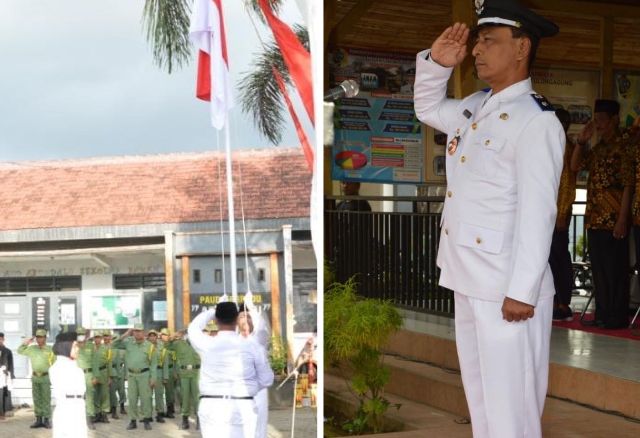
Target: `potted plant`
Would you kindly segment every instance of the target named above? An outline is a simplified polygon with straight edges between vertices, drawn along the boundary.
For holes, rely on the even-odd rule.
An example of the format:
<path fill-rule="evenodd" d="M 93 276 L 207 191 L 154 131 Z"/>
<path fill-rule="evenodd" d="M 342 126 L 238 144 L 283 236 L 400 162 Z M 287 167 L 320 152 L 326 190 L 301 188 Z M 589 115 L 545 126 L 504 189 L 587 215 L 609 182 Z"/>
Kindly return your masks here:
<path fill-rule="evenodd" d="M 269 352 L 268 356 L 270 365 L 274 373 L 274 383 L 269 390 L 269 406 L 272 408 L 283 408 L 292 406 L 294 393 L 294 377 L 289 378 L 285 384 L 280 387 L 282 383 L 288 376 L 287 368 L 288 362 L 288 356 L 286 347 L 281 336 L 273 335 L 269 344 Z"/>

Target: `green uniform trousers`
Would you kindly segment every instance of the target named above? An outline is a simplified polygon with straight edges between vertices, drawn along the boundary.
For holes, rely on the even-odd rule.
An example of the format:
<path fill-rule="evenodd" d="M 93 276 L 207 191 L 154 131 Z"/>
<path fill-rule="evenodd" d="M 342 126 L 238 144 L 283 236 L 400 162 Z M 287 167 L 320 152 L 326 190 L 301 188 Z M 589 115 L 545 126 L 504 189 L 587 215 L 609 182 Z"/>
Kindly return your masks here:
<path fill-rule="evenodd" d="M 175 380 L 172 374 L 170 376 L 167 381 L 164 385 L 165 389 L 165 394 L 166 404 L 169 405 L 175 405 L 176 393 L 176 389 Z"/>
<path fill-rule="evenodd" d="M 95 387 L 95 410 L 97 414 L 101 412 L 105 413 L 109 413 L 111 408 L 110 399 L 110 395 L 109 390 L 108 383 L 98 383 Z"/>
<path fill-rule="evenodd" d="M 128 372 L 128 390 L 129 408 L 128 412 L 130 420 L 141 420 L 149 418 L 152 418 L 152 397 L 150 385 L 150 375 L 148 370 L 142 373 L 138 373 Z M 140 411 L 138 408 L 138 403 L 140 403 Z"/>
<path fill-rule="evenodd" d="M 126 401 L 125 388 L 124 383 L 124 379 L 119 377 L 112 377 L 112 382 L 110 386 L 109 391 L 110 404 L 112 408 L 118 406 L 118 404 L 124 404 Z"/>
<path fill-rule="evenodd" d="M 95 396 L 96 392 L 95 387 L 92 383 L 93 376 L 92 373 L 85 373 L 85 380 L 86 392 L 85 396 L 86 416 L 92 417 L 96 415 Z"/>
<path fill-rule="evenodd" d="M 48 375 L 38 377 L 34 375 L 32 378 L 32 395 L 33 399 L 35 416 L 39 416 L 47 418 L 51 418 L 51 387 L 50 380 Z"/>
<path fill-rule="evenodd" d="M 189 370 L 191 371 L 180 372 L 181 400 L 181 416 L 189 416 L 191 411 L 197 417 L 199 397 L 199 389 L 198 385 L 199 379 L 199 374 L 197 370 Z"/>
<path fill-rule="evenodd" d="M 165 392 L 164 385 L 161 378 L 157 379 L 155 387 L 152 390 L 155 400 L 155 408 L 156 414 L 162 413 L 166 413 L 164 398 Z"/>

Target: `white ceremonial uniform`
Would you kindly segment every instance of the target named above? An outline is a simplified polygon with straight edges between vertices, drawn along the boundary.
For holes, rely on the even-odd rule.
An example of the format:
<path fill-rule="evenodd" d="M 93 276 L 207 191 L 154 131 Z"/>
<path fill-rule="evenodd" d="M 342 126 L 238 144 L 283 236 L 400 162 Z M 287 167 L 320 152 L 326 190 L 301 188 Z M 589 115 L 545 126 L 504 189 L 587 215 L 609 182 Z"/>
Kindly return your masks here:
<path fill-rule="evenodd" d="M 532 90 L 530 78 L 516 83 L 494 95 L 490 92 L 478 92 L 462 100 L 446 99 L 446 85 L 452 71 L 427 58 L 429 50 L 418 53 L 414 96 L 416 116 L 425 123 L 447 134 L 446 163 L 447 185 L 437 263 L 441 270 L 440 285 L 455 291 L 456 340 L 465 392 L 470 409 L 474 438 L 541 437 L 540 422 L 547 387 L 549 350 L 554 284 L 548 261 L 556 214 L 556 199 L 563 162 L 565 135 L 561 125 L 547 101 Z M 505 296 L 535 306 L 535 316 L 527 321 L 510 323 L 502 319 L 501 307 Z"/>
<path fill-rule="evenodd" d="M 247 340 L 254 342 L 256 344 L 256 348 L 261 349 L 263 354 L 268 358 L 268 347 L 270 336 L 270 331 L 268 322 L 266 321 L 264 312 L 259 314 L 252 309 L 249 310 L 251 317 L 254 322 L 254 329 Z M 267 438 L 268 424 L 268 389 L 264 388 L 259 390 L 255 397 L 255 401 L 257 410 L 257 415 L 256 438 Z"/>
<path fill-rule="evenodd" d="M 53 438 L 87 438 L 87 427 L 85 415 L 85 393 L 86 389 L 84 372 L 73 359 L 63 356 L 57 356 L 56 360 L 49 370 L 49 374 L 52 388 L 52 395 L 55 400 L 55 406 L 52 419 L 53 423 Z"/>
<path fill-rule="evenodd" d="M 198 315 L 189 326 L 188 333 L 191 344 L 201 356 L 201 364 L 199 384 L 201 399 L 199 405 L 199 415 L 202 435 L 204 438 L 213 437 L 243 438 L 256 436 L 257 409 L 254 398 L 258 391 L 273 384 L 274 375 L 267 361 L 266 356 L 254 342 L 248 342 L 238 334 L 230 331 L 220 331 L 214 338 L 201 333 L 208 321 L 213 318 L 215 311 L 209 310 Z M 204 396 L 224 397 L 226 398 L 210 398 Z"/>

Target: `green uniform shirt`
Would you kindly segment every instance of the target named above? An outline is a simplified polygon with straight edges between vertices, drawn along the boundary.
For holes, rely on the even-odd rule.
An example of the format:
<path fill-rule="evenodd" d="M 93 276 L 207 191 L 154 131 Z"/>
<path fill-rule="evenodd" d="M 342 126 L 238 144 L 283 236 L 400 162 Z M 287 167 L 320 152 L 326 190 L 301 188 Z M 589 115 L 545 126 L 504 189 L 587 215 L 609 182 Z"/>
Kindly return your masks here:
<path fill-rule="evenodd" d="M 30 360 L 33 372 L 40 373 L 48 372 L 49 369 L 55 360 L 55 356 L 50 346 L 45 345 L 41 348 L 37 345 L 27 345 L 21 344 L 17 350 L 18 354 L 27 356 Z"/>
<path fill-rule="evenodd" d="M 155 347 L 158 357 L 157 369 L 158 373 L 157 375 L 158 379 L 163 380 L 168 380 L 170 371 L 169 366 L 171 358 L 166 346 L 162 341 L 158 340 L 155 345 Z"/>
<path fill-rule="evenodd" d="M 79 343 L 78 355 L 76 359 L 76 362 L 79 367 L 85 371 L 85 375 L 89 374 L 92 378 L 97 371 L 97 356 L 95 353 L 95 343 L 86 341 L 82 347 Z M 91 371 L 87 371 L 85 370 L 91 369 Z"/>
<path fill-rule="evenodd" d="M 195 365 L 200 365 L 200 357 L 193 347 L 185 340 L 175 340 L 170 342 L 167 348 L 171 351 L 174 351 L 176 355 L 176 364 L 178 368 L 178 371 L 180 371 L 182 366 Z"/>
<path fill-rule="evenodd" d="M 125 364 L 125 359 L 124 361 L 126 351 L 113 348 L 113 344 L 111 344 L 112 364 L 112 377 L 123 378 L 125 377 L 125 372 L 124 368 Z"/>
<path fill-rule="evenodd" d="M 123 350 L 125 351 L 125 360 L 126 368 L 133 370 L 141 370 L 147 368 L 150 370 L 150 378 L 156 381 L 157 371 L 158 355 L 156 349 L 153 344 L 146 340 L 139 343 L 132 337 L 129 337 L 124 340 L 120 339 L 120 338 L 112 342 L 113 348 Z"/>
<path fill-rule="evenodd" d="M 111 374 L 111 358 L 112 356 L 111 349 L 103 344 L 100 344 L 94 351 L 95 356 L 96 368 L 94 371 L 94 376 L 99 379 L 100 383 L 108 383 L 108 379 Z"/>

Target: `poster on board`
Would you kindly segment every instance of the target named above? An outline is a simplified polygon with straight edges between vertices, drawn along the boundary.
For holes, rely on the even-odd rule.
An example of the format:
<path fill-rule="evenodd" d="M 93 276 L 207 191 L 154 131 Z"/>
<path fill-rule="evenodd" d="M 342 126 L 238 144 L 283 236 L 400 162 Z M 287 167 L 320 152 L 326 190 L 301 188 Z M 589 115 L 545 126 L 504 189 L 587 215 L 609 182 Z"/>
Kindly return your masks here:
<path fill-rule="evenodd" d="M 90 297 L 90 329 L 97 329 L 110 328 L 113 329 L 121 329 L 132 328 L 135 323 L 141 323 L 141 299 L 140 294 L 128 294 L 124 295 L 116 295 L 96 296 Z"/>
<path fill-rule="evenodd" d="M 332 156 L 332 179 L 343 180 L 388 183 L 418 183 L 424 180 L 424 145 L 422 137 L 422 125 L 418 122 L 413 109 L 413 86 L 415 75 L 415 56 L 384 53 L 354 49 L 338 49 L 330 55 L 330 79 L 333 87 L 351 78 L 360 84 L 360 92 L 356 97 L 340 99 L 336 104 L 334 115 L 335 138 Z"/>
<path fill-rule="evenodd" d="M 640 72 L 615 72 L 614 92 L 615 100 L 620 103 L 620 119 L 622 127 L 629 127 L 635 124 L 637 127 L 640 122 Z"/>

